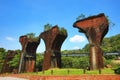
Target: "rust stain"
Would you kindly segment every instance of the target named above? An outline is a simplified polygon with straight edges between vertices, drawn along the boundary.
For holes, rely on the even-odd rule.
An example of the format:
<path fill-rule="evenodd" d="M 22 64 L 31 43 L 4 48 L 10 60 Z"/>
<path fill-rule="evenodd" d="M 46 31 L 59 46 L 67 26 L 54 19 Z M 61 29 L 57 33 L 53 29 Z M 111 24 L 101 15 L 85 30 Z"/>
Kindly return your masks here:
<path fill-rule="evenodd" d="M 103 55 L 103 53 L 100 47 L 102 41 L 105 35 L 107 34 L 109 25 L 108 20 L 104 14 L 105 13 L 103 13 L 93 16 L 91 16 L 87 18 L 80 20 L 76 21 L 73 25 L 73 27 L 78 28 L 80 32 L 84 33 L 86 36 L 90 44 L 90 48 L 91 46 L 90 51 L 90 69 L 95 69 L 103 68 L 104 66 L 102 57 Z M 92 56 L 94 53 L 94 51 L 96 56 Z M 95 49 L 93 52 L 92 48 L 96 48 Z M 95 62 L 93 59 L 91 58 L 95 58 Z M 96 67 L 97 65 L 97 68 Z"/>
<path fill-rule="evenodd" d="M 60 52 L 62 44 L 66 38 L 67 36 L 68 35 L 61 34 L 57 25 L 53 27 L 49 30 L 44 32 L 43 31 L 40 35 L 40 39 L 41 38 L 44 40 L 46 49 L 44 53 L 44 58 L 42 70 L 46 70 L 50 68 L 59 67 L 60 69 L 61 65 L 61 52 Z"/>

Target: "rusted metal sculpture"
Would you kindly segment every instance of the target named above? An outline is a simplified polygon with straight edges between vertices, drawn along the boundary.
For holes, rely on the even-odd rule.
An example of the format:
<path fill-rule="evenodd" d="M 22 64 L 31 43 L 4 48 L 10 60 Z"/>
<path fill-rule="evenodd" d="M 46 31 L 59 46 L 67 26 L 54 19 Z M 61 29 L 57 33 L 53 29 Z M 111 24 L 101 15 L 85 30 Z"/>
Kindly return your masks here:
<path fill-rule="evenodd" d="M 25 34 L 24 36 L 20 36 L 19 41 L 21 43 L 22 47 L 22 51 L 20 59 L 18 72 L 20 73 L 21 72 L 31 72 L 35 71 L 36 56 L 36 50 L 40 42 L 40 39 L 38 38 L 34 39 L 32 38 L 28 38 Z"/>
<path fill-rule="evenodd" d="M 41 38 L 44 40 L 46 48 L 46 51 L 44 53 L 44 58 L 42 70 L 46 70 L 50 68 L 59 67 L 60 69 L 61 65 L 61 52 L 60 51 L 63 41 L 66 39 L 67 35 L 68 34 L 60 32 L 59 28 L 57 27 L 59 26 L 55 26 L 50 29 L 50 30 L 42 32 L 40 35 L 40 39 Z"/>
<path fill-rule="evenodd" d="M 103 60 L 103 53 L 100 47 L 100 45 L 104 37 L 108 31 L 108 29 L 109 25 L 108 20 L 103 13 L 100 14 L 95 16 L 91 16 L 87 18 L 76 21 L 73 25 L 75 27 L 79 29 L 80 31 L 81 32 L 85 34 L 90 44 L 90 68 L 91 70 L 95 69 L 99 69 L 104 67 Z"/>
<path fill-rule="evenodd" d="M 10 60 L 11 61 L 12 60 L 17 53 L 17 52 L 12 50 L 8 50 L 7 54 L 2 67 L 1 73 L 7 73 L 11 72 L 9 73 L 13 72 L 14 68 L 13 68 L 8 64 Z"/>

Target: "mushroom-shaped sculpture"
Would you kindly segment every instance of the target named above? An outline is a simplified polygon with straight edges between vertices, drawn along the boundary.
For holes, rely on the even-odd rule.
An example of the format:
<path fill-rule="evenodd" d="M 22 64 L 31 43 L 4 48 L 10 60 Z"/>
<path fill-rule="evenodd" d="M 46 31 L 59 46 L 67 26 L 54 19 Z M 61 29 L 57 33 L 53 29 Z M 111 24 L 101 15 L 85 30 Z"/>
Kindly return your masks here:
<path fill-rule="evenodd" d="M 40 39 L 38 38 L 28 38 L 25 34 L 24 36 L 20 36 L 19 41 L 21 43 L 22 47 L 22 51 L 20 59 L 19 67 L 18 72 L 31 72 L 35 71 L 36 56 L 36 50 L 40 42 Z"/>
<path fill-rule="evenodd" d="M 91 16 L 87 18 L 76 21 L 73 25 L 75 27 L 79 29 L 79 31 L 85 34 L 90 44 L 90 68 L 91 70 L 96 69 L 102 68 L 104 67 L 103 60 L 103 53 L 100 47 L 100 45 L 104 37 L 108 31 L 108 29 L 109 25 L 108 20 L 105 16 L 104 13 L 99 14 L 94 16 Z"/>
<path fill-rule="evenodd" d="M 44 53 L 44 59 L 43 63 L 42 70 L 46 70 L 50 68 L 60 67 L 59 68 L 61 67 L 61 52 L 60 51 L 62 44 L 66 38 L 67 36 L 67 34 L 65 30 L 61 31 L 59 29 L 57 25 L 53 27 L 50 29 L 50 30 L 42 32 L 39 37 L 43 39 L 45 43 L 46 49 L 46 51 Z"/>

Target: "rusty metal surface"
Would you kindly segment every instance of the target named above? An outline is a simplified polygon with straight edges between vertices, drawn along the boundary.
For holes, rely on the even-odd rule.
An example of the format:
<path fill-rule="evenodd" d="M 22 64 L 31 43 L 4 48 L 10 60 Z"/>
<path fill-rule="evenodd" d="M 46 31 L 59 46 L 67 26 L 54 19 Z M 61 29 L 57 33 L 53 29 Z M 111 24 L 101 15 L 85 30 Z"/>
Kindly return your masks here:
<path fill-rule="evenodd" d="M 46 70 L 50 68 L 59 67 L 60 69 L 61 65 L 61 52 L 60 52 L 62 44 L 66 38 L 67 36 L 68 35 L 60 34 L 59 28 L 58 30 L 58 26 L 55 26 L 53 27 L 49 30 L 41 33 L 40 35 L 40 39 L 41 38 L 44 40 L 46 49 L 44 53 L 44 58 L 42 70 Z"/>
<path fill-rule="evenodd" d="M 35 71 L 35 67 L 36 57 L 36 50 L 40 42 L 40 39 L 34 40 L 27 38 L 26 34 L 25 36 L 20 36 L 19 41 L 20 42 L 22 47 L 22 51 L 20 59 L 18 72 L 31 72 Z"/>
<path fill-rule="evenodd" d="M 105 35 L 107 34 L 109 25 L 108 20 L 102 12 L 101 14 L 100 14 L 93 16 L 80 20 L 76 21 L 73 25 L 74 27 L 79 29 L 79 31 L 85 34 L 90 44 L 90 67 L 91 71 L 92 69 L 96 69 L 103 68 L 104 67 L 103 60 L 102 55 L 103 57 L 103 53 L 100 47 L 100 45 Z"/>

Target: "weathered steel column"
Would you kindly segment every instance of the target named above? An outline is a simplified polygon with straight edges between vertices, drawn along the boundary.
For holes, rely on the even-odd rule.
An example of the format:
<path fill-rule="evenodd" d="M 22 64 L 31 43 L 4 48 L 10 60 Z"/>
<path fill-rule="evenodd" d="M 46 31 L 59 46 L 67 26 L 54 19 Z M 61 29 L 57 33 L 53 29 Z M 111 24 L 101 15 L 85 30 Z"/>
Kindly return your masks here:
<path fill-rule="evenodd" d="M 25 35 L 26 36 L 20 36 L 19 42 L 21 43 L 22 47 L 22 51 L 20 59 L 19 67 L 18 72 L 31 72 L 35 71 L 36 57 L 36 50 L 40 42 L 40 39 L 39 38 L 33 39 L 34 38 L 29 38 Z"/>
<path fill-rule="evenodd" d="M 11 67 L 9 67 L 11 66 L 7 63 L 12 60 L 17 53 L 17 52 L 12 50 L 8 50 L 7 54 L 4 61 L 2 68 L 1 73 L 7 73 L 11 72 L 9 73 L 13 72 L 13 68 Z"/>
<path fill-rule="evenodd" d="M 100 45 L 104 37 L 108 31 L 108 29 L 109 25 L 108 20 L 102 12 L 101 14 L 93 16 L 91 16 L 87 18 L 76 21 L 73 25 L 75 27 L 79 29 L 79 31 L 85 34 L 90 44 L 90 68 L 91 70 L 96 69 L 102 68 L 104 67 L 103 60 L 103 53 L 100 47 Z"/>
<path fill-rule="evenodd" d="M 44 53 L 44 58 L 42 70 L 46 70 L 50 68 L 52 68 L 59 67 L 60 69 L 61 65 L 61 52 L 60 51 L 62 44 L 66 38 L 67 36 L 66 32 L 65 34 L 62 34 L 59 30 L 58 26 L 54 26 L 54 27 L 47 31 L 45 31 L 40 34 L 40 38 L 42 38 L 43 39 L 45 43 L 46 49 Z"/>

